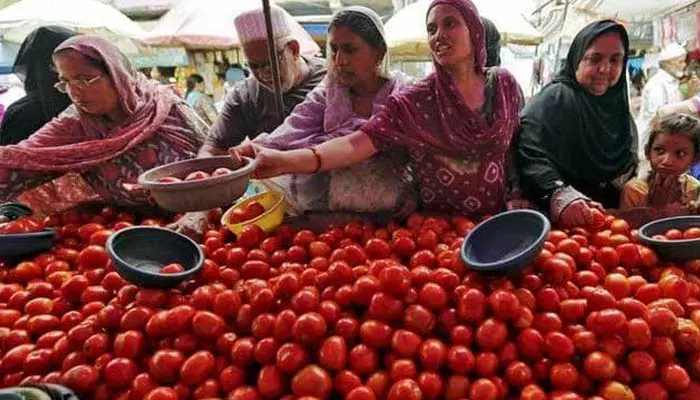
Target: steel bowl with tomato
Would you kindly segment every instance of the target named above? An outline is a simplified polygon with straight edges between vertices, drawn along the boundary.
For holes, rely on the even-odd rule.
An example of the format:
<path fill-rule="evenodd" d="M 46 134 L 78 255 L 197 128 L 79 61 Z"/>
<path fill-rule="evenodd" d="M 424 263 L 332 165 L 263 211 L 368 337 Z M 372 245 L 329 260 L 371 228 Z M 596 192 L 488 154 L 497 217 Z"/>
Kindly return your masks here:
<path fill-rule="evenodd" d="M 516 271 L 526 266 L 537 256 L 544 244 L 551 226 L 549 220 L 540 212 L 529 210 L 516 210 L 502 213 L 483 221 L 468 233 L 461 248 L 461 257 L 468 267 L 477 271 L 500 272 L 507 272 Z"/>
<path fill-rule="evenodd" d="M 107 251 L 114 264 L 116 270 L 123 279 L 135 285 L 145 288 L 169 288 L 177 285 L 200 271 L 204 262 L 204 255 L 199 245 L 188 237 L 164 228 L 149 226 L 137 226 L 123 229 L 110 236 L 106 243 Z"/>
<path fill-rule="evenodd" d="M 160 166 L 147 171 L 139 176 L 138 184 L 148 191 L 159 206 L 167 210 L 175 212 L 184 212 L 197 211 L 230 206 L 245 193 L 251 175 L 255 168 L 254 160 L 246 157 L 242 166 L 236 166 L 230 156 L 216 156 L 218 157 L 201 158 L 186 160 Z"/>
<path fill-rule="evenodd" d="M 663 258 L 667 260 L 680 261 L 686 261 L 700 259 L 700 230 L 695 228 L 700 228 L 700 216 L 679 216 L 653 221 L 641 227 L 638 232 L 640 242 L 658 253 Z"/>

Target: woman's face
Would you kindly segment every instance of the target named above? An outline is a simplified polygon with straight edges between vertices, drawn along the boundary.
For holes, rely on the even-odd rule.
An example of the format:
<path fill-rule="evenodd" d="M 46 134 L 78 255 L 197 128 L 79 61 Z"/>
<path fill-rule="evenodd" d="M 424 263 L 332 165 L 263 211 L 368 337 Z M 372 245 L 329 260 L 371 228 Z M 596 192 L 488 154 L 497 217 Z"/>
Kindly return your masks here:
<path fill-rule="evenodd" d="M 617 32 L 611 32 L 602 35 L 595 39 L 586 50 L 576 70 L 576 79 L 578 83 L 590 93 L 597 96 L 604 95 L 610 87 L 614 86 L 619 80 L 624 69 L 624 48 L 622 40 L 620 36 Z"/>
<path fill-rule="evenodd" d="M 108 74 L 93 65 L 80 53 L 70 50 L 66 50 L 54 55 L 54 62 L 58 72 L 59 82 L 67 83 L 66 87 L 68 96 L 80 111 L 93 115 L 106 115 L 112 113 L 120 108 L 119 96 Z"/>
<path fill-rule="evenodd" d="M 335 26 L 329 32 L 329 38 L 330 56 L 333 60 L 334 76 L 340 84 L 350 88 L 365 83 L 370 83 L 377 79 L 378 66 L 383 58 L 383 54 L 371 46 L 358 35 L 345 26 Z"/>
<path fill-rule="evenodd" d="M 427 20 L 428 42 L 435 59 L 439 64 L 447 68 L 459 65 L 473 59 L 473 47 L 471 42 L 470 33 L 465 21 L 459 11 L 450 5 L 440 4 L 431 9 L 428 15 Z"/>

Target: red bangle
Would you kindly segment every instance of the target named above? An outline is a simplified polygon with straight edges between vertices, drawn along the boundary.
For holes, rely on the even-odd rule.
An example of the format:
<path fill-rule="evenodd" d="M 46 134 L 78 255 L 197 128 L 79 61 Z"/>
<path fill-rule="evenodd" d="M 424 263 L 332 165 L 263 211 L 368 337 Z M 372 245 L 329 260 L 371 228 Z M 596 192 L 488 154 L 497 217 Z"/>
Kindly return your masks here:
<path fill-rule="evenodd" d="M 312 172 L 310 173 L 314 174 L 319 172 L 322 166 L 322 161 L 321 157 L 318 153 L 316 148 L 314 147 L 309 147 L 310 152 L 311 151 L 315 158 L 316 162 L 316 166 Z"/>

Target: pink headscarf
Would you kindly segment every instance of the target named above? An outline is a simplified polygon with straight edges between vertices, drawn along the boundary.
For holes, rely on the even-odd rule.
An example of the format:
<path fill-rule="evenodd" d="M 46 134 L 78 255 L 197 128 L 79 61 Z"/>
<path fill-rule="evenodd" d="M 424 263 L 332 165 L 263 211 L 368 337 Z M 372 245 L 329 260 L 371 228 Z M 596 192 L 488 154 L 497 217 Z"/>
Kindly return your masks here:
<path fill-rule="evenodd" d="M 518 85 L 514 78 L 506 70 L 499 70 L 497 75 L 498 83 L 493 102 L 493 122 L 490 126 L 487 120 L 476 110 L 470 109 L 466 104 L 447 70 L 433 58 L 435 72 L 418 83 L 390 99 L 383 113 L 377 115 L 361 130 L 373 137 L 401 143 L 409 148 L 419 148 L 458 158 L 468 156 L 482 159 L 490 154 L 504 154 L 508 148 L 513 132 L 517 126 L 520 101 L 520 93 Z M 440 4 L 452 6 L 459 11 L 469 30 L 472 45 L 475 71 L 481 75 L 485 75 L 486 50 L 484 29 L 476 7 L 470 0 L 434 0 L 428 11 Z"/>
<path fill-rule="evenodd" d="M 82 35 L 67 40 L 54 51 L 72 50 L 105 65 L 109 78 L 117 91 L 122 109 L 127 117 L 118 127 L 110 127 L 103 118 L 78 111 L 78 115 L 64 115 L 48 123 L 28 139 L 16 145 L 0 147 L 0 167 L 37 171 L 50 171 L 63 172 L 91 167 L 120 156 L 157 134 L 174 148 L 183 150 L 194 148 L 200 140 L 185 123 L 185 116 L 173 109 L 180 100 L 169 88 L 148 81 L 144 75 L 137 72 L 127 58 L 117 47 L 105 40 L 96 36 Z"/>

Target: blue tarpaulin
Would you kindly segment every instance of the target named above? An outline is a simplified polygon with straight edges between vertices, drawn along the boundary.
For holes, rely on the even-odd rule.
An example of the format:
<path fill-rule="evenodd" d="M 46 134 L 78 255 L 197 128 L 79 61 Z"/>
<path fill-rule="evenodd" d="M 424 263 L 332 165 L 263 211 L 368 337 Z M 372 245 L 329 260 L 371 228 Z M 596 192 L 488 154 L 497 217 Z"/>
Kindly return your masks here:
<path fill-rule="evenodd" d="M 301 23 L 302 27 L 313 37 L 326 37 L 328 30 L 328 23 Z"/>
<path fill-rule="evenodd" d="M 0 74 L 7 74 L 12 73 L 12 66 L 19 50 L 20 45 L 18 44 L 8 42 L 0 41 Z"/>

